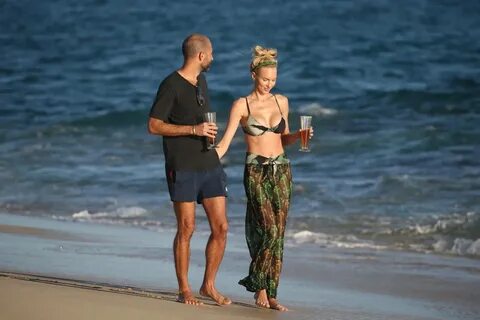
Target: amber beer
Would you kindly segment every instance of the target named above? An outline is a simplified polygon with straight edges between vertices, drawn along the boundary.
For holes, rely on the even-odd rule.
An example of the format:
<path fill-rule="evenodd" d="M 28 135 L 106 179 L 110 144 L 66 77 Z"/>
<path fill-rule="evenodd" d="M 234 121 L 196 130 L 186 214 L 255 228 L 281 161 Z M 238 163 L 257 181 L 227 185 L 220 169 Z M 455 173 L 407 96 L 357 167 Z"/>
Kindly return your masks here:
<path fill-rule="evenodd" d="M 309 146 L 308 146 L 312 117 L 310 116 L 301 116 L 300 119 L 300 124 L 301 128 L 300 133 L 301 143 L 301 147 L 298 151 L 306 152 L 310 152 Z"/>
<path fill-rule="evenodd" d="M 300 135 L 301 133 L 301 148 L 304 150 L 308 149 L 309 131 L 309 129 L 304 129 L 306 130 L 301 130 Z"/>

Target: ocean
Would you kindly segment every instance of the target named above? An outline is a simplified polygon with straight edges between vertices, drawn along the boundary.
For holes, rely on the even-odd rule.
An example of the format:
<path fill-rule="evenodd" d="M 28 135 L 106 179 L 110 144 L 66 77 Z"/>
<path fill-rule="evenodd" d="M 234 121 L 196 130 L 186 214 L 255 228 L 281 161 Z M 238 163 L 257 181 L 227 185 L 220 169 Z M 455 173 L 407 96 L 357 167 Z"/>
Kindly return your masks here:
<path fill-rule="evenodd" d="M 480 70 L 480 6 L 478 1 L 391 0 L 325 1 L 307 0 L 300 2 L 275 0 L 230 2 L 226 1 L 176 1 L 172 2 L 91 0 L 87 1 L 22 1 L 0 1 L 0 213 L 57 220 L 119 225 L 159 232 L 176 228 L 165 180 L 161 138 L 149 135 L 146 126 L 149 111 L 160 81 L 182 64 L 181 43 L 188 34 L 198 32 L 209 35 L 214 45 L 214 62 L 207 76 L 213 109 L 217 112 L 221 136 L 225 128 L 230 106 L 237 97 L 247 95 L 252 87 L 248 69 L 252 47 L 257 44 L 277 48 L 279 53 L 279 78 L 274 92 L 286 95 L 290 102 L 289 124 L 292 130 L 299 129 L 299 115 L 312 115 L 315 132 L 310 153 L 298 153 L 298 144 L 285 149 L 292 163 L 295 188 L 287 227 L 286 244 L 296 248 L 339 248 L 429 253 L 477 260 L 480 256 Z M 240 129 L 224 162 L 229 184 L 228 213 L 231 234 L 242 237 L 246 202 L 242 182 L 245 147 Z M 199 232 L 209 231 L 205 216 L 199 207 L 197 214 Z"/>

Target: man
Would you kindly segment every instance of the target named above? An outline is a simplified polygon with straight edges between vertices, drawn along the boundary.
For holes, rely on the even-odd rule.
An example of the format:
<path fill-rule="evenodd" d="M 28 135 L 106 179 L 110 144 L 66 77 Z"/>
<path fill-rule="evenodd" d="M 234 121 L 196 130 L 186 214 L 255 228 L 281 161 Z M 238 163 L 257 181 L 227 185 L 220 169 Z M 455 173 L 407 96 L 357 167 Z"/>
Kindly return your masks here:
<path fill-rule="evenodd" d="M 207 150 L 206 145 L 207 138 L 214 138 L 217 132 L 216 124 L 203 122 L 203 114 L 210 110 L 206 79 L 202 73 L 208 70 L 213 60 L 213 51 L 211 42 L 208 37 L 200 34 L 192 34 L 185 39 L 182 45 L 184 60 L 182 67 L 165 78 L 160 85 L 150 115 L 148 126 L 150 134 L 163 135 L 163 147 L 167 182 L 177 221 L 177 232 L 173 243 L 175 267 L 179 288 L 178 301 L 187 304 L 197 305 L 201 304 L 192 293 L 188 280 L 188 271 L 190 255 L 190 242 L 195 226 L 195 201 L 203 205 L 211 228 L 211 233 L 206 248 L 206 268 L 200 294 L 212 298 L 218 305 L 226 305 L 231 303 L 230 299 L 220 294 L 215 287 L 215 278 L 224 254 L 228 225 L 226 217 L 226 177 L 215 149 Z"/>

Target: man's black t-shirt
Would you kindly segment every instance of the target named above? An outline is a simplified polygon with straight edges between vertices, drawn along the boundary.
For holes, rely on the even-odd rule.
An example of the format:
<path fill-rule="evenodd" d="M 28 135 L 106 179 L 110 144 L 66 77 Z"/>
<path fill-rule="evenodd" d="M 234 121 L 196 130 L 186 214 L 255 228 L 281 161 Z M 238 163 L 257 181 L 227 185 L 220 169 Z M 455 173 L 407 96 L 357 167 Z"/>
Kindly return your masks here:
<path fill-rule="evenodd" d="M 160 85 L 157 92 L 156 98 L 150 110 L 150 117 L 162 120 L 167 123 L 179 125 L 195 125 L 204 122 L 203 117 L 203 113 L 210 111 L 207 83 L 203 74 L 199 75 L 197 84 L 204 99 L 202 107 L 197 100 L 197 87 L 193 85 L 175 71 L 165 78 Z M 163 136 L 163 152 L 164 150 L 166 168 L 174 170 L 205 170 L 213 168 L 221 164 L 215 150 L 207 150 L 206 145 L 206 138 L 192 135 L 187 136 Z"/>

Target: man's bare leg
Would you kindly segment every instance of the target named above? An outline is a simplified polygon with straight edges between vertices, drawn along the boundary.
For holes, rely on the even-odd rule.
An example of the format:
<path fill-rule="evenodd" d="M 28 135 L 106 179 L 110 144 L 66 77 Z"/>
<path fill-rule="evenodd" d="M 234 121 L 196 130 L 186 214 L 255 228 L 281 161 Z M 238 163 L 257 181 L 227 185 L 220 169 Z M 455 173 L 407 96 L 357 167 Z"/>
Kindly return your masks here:
<path fill-rule="evenodd" d="M 200 295 L 211 297 L 218 305 L 228 305 L 232 302 L 229 298 L 222 295 L 215 289 L 215 278 L 224 254 L 228 229 L 228 224 L 226 216 L 226 200 L 224 196 L 216 197 L 204 199 L 202 203 L 207 215 L 211 230 L 211 234 L 208 241 L 205 252 L 206 256 L 206 267 L 203 282 L 200 291 Z"/>
<path fill-rule="evenodd" d="M 177 220 L 177 232 L 173 242 L 174 260 L 177 279 L 178 280 L 179 290 L 177 301 L 187 304 L 195 305 L 199 305 L 202 303 L 196 299 L 192 293 L 191 289 L 188 282 L 188 272 L 190 257 L 190 240 L 193 234 L 195 227 L 195 202 L 174 202 L 173 205 Z"/>

